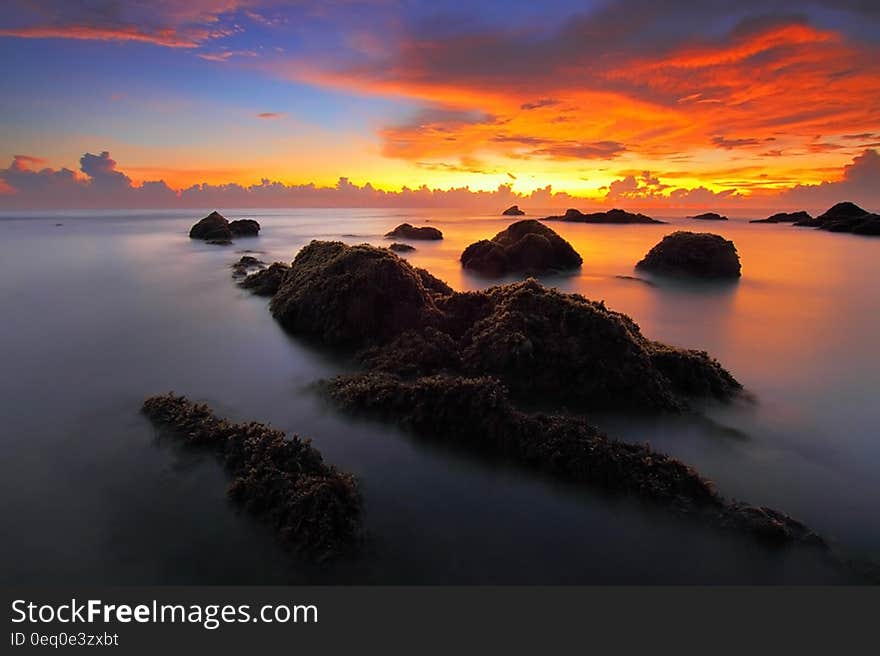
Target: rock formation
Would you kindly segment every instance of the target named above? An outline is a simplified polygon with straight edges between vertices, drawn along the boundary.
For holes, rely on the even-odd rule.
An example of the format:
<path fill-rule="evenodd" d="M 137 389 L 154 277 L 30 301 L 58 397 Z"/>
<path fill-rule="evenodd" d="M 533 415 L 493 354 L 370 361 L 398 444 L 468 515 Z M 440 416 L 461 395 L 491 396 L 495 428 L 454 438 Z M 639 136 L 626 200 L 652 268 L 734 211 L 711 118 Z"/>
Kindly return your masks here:
<path fill-rule="evenodd" d="M 635 265 L 638 269 L 660 274 L 689 276 L 710 279 L 737 278 L 741 276 L 741 267 L 738 255 L 733 242 L 711 233 L 696 233 L 684 231 L 677 231 L 665 237 L 647 253 L 645 257 Z"/>
<path fill-rule="evenodd" d="M 220 455 L 233 476 L 228 492 L 231 499 L 273 526 L 282 544 L 304 557 L 320 561 L 346 554 L 357 544 L 361 530 L 361 501 L 355 478 L 324 463 L 321 455 L 308 441 L 293 435 L 288 437 L 282 432 L 260 423 L 234 424 L 216 417 L 206 405 L 193 404 L 184 397 L 168 394 L 148 398 L 141 409 L 153 423 L 182 437 L 189 445 L 210 450 Z"/>
<path fill-rule="evenodd" d="M 486 276 L 496 277 L 511 273 L 523 273 L 533 275 L 549 272 L 565 271 L 579 267 L 582 263 L 582 258 L 569 243 L 548 227 L 535 220 L 523 220 L 512 224 L 489 240 L 482 240 L 468 246 L 459 258 L 464 268 L 474 270 Z"/>

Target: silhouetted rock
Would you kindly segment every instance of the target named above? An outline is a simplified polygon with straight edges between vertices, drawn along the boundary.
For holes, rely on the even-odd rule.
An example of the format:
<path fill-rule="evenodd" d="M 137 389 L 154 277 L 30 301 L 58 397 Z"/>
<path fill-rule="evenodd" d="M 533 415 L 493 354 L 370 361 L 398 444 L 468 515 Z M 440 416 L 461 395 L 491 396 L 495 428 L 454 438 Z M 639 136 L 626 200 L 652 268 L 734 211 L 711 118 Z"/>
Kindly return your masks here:
<path fill-rule="evenodd" d="M 446 289 L 446 285 L 426 272 L 417 270 L 407 262 L 388 250 L 367 245 L 348 246 L 340 242 L 325 242 L 313 241 L 299 252 L 270 305 L 273 316 L 291 332 L 312 338 L 331 346 L 359 347 L 388 341 L 408 329 L 424 326 L 439 316 L 430 287 L 437 284 Z"/>
<path fill-rule="evenodd" d="M 603 212 L 588 213 L 586 214 L 576 209 L 570 208 L 562 216 L 549 216 L 542 220 L 549 221 L 557 220 L 570 222 L 602 224 L 664 224 L 664 221 L 657 220 L 640 213 L 632 213 L 619 209 L 614 209 Z"/>
<path fill-rule="evenodd" d="M 502 212 L 502 215 L 507 216 L 518 216 L 525 215 L 525 212 L 520 209 L 517 205 L 513 205 Z"/>
<path fill-rule="evenodd" d="M 232 273 L 233 277 L 244 277 L 255 270 L 265 267 L 265 263 L 253 256 L 248 255 L 244 255 L 235 263 L 231 265 Z"/>
<path fill-rule="evenodd" d="M 729 220 L 728 217 L 713 212 L 709 212 L 693 216 L 687 217 L 695 220 L 712 221 L 725 221 Z"/>
<path fill-rule="evenodd" d="M 290 267 L 283 263 L 277 262 L 272 264 L 268 267 L 249 275 L 238 284 L 243 288 L 247 289 L 256 295 L 263 296 L 274 296 L 278 290 L 284 278 Z"/>
<path fill-rule="evenodd" d="M 207 244 L 212 245 L 227 246 L 232 245 L 233 242 L 229 239 L 212 239 L 206 241 Z"/>
<path fill-rule="evenodd" d="M 200 239 L 212 242 L 229 242 L 233 236 L 229 226 L 228 220 L 216 211 L 213 212 L 192 226 L 189 235 L 193 239 Z"/>
<path fill-rule="evenodd" d="M 142 409 L 154 424 L 170 429 L 191 445 L 211 450 L 222 456 L 234 479 L 227 490 L 230 498 L 273 526 L 282 544 L 303 556 L 319 561 L 347 554 L 357 545 L 361 531 L 361 501 L 355 477 L 324 463 L 321 454 L 307 441 L 293 435 L 288 437 L 282 432 L 260 423 L 234 424 L 216 417 L 206 405 L 193 404 L 183 397 L 168 394 L 147 398 Z"/>
<path fill-rule="evenodd" d="M 785 213 L 780 213 L 774 214 L 764 219 L 752 220 L 749 223 L 793 223 L 801 221 L 811 221 L 812 219 L 811 215 L 804 211 L 797 211 L 799 212 Z"/>
<path fill-rule="evenodd" d="M 235 237 L 241 237 L 258 236 L 260 229 L 260 225 L 256 220 L 250 219 L 242 219 L 238 220 L 235 220 L 229 223 L 229 228 L 234 238 Z"/>
<path fill-rule="evenodd" d="M 512 224 L 489 240 L 482 240 L 467 247 L 461 255 L 460 260 L 465 268 L 476 270 L 484 275 L 497 277 L 509 273 L 539 274 L 550 271 L 562 271 L 576 268 L 582 264 L 582 258 L 569 243 L 548 227 L 535 220 L 523 220 Z"/>
<path fill-rule="evenodd" d="M 711 279 L 738 278 L 741 274 L 741 266 L 734 243 L 716 234 L 679 231 L 666 236 L 646 254 L 636 267 L 643 270 L 661 274 L 682 275 Z"/>
<path fill-rule="evenodd" d="M 880 235 L 880 215 L 870 213 L 853 203 L 847 201 L 835 205 L 824 213 L 811 220 L 798 221 L 793 225 L 803 227 L 812 227 L 832 232 L 840 232 L 871 236 Z"/>
<path fill-rule="evenodd" d="M 385 238 L 399 238 L 417 240 L 441 240 L 443 237 L 442 232 L 438 229 L 430 226 L 418 227 L 412 225 L 407 222 L 398 226 L 393 230 L 385 234 Z"/>
<path fill-rule="evenodd" d="M 411 252 L 416 250 L 415 247 L 408 244 L 400 243 L 395 242 L 388 246 L 389 249 L 396 252 Z"/>
<path fill-rule="evenodd" d="M 708 524 L 744 531 L 772 543 L 803 541 L 821 544 L 821 540 L 800 523 L 777 511 L 727 501 L 716 492 L 712 483 L 681 462 L 641 444 L 631 444 L 610 439 L 581 418 L 567 415 L 522 412 L 512 405 L 503 386 L 495 379 L 440 376 L 422 377 L 409 381 L 387 374 L 369 373 L 335 378 L 323 385 L 324 391 L 335 404 L 348 413 L 386 420 L 397 424 L 421 437 L 453 443 L 515 463 L 523 467 L 548 473 L 556 478 L 613 492 L 631 494 Z"/>

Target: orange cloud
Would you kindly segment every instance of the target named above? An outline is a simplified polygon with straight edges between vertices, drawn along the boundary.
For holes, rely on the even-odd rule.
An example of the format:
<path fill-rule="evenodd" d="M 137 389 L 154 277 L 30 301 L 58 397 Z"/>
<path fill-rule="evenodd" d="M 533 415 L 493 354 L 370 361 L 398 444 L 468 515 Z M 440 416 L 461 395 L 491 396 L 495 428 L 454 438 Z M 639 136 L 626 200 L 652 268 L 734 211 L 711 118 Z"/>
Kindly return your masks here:
<path fill-rule="evenodd" d="M 300 64 L 282 69 L 285 75 L 324 85 L 425 102 L 426 109 L 410 121 L 379 129 L 383 155 L 419 163 L 446 162 L 462 156 L 481 158 L 492 169 L 519 168 L 568 184 L 587 175 L 598 184 L 612 180 L 600 171 L 602 161 L 614 158 L 639 169 L 668 170 L 671 160 L 692 159 L 690 183 L 721 191 L 735 183 L 749 193 L 768 185 L 820 182 L 828 168 L 838 168 L 863 145 L 843 136 L 876 134 L 880 101 L 880 54 L 874 45 L 849 42 L 835 31 L 819 29 L 798 20 L 750 21 L 713 40 L 690 38 L 643 48 L 612 42 L 589 19 L 577 18 L 546 40 L 523 44 L 524 34 L 499 32 L 435 38 L 420 35 L 402 39 L 391 56 L 328 69 Z M 745 161 L 749 171 L 733 179 L 719 174 L 731 158 Z M 792 178 L 789 171 L 801 170 L 804 177 Z"/>

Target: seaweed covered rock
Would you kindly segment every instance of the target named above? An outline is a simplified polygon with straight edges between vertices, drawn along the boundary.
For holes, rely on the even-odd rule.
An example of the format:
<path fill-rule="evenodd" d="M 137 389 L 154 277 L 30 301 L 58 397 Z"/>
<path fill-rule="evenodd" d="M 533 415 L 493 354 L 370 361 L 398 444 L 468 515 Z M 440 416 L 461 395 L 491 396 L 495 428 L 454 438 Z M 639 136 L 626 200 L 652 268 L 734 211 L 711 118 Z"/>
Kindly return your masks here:
<path fill-rule="evenodd" d="M 709 233 L 696 233 L 684 231 L 677 231 L 665 237 L 647 253 L 643 259 L 636 264 L 636 268 L 655 273 L 690 276 L 711 279 L 738 278 L 741 274 L 741 265 L 734 243 L 718 235 Z"/>
<path fill-rule="evenodd" d="M 233 235 L 228 222 L 226 218 L 216 211 L 212 211 L 209 215 L 205 217 L 192 226 L 189 235 L 190 238 L 218 242 L 230 242 Z"/>
<path fill-rule="evenodd" d="M 482 240 L 467 247 L 460 257 L 463 267 L 474 270 L 488 276 L 498 276 L 510 273 L 538 274 L 550 271 L 563 271 L 579 267 L 582 263 L 582 258 L 569 243 L 550 228 L 535 220 L 523 220 L 512 224 L 489 240 Z"/>
<path fill-rule="evenodd" d="M 269 306 L 275 318 L 292 333 L 360 354 L 361 360 L 372 369 L 410 377 L 446 373 L 474 377 L 491 376 L 502 381 L 517 399 L 530 403 L 556 403 L 584 409 L 622 409 L 635 412 L 679 411 L 687 406 L 686 397 L 708 395 L 725 401 L 742 389 L 732 376 L 704 353 L 671 348 L 645 339 L 635 321 L 585 297 L 548 288 L 533 279 L 462 294 L 386 249 L 369 246 L 315 241 L 302 249 L 288 270 L 276 264 L 280 282 Z M 271 268 L 244 279 L 246 287 L 254 276 L 267 276 Z"/>
<path fill-rule="evenodd" d="M 664 222 L 639 213 L 633 213 L 620 209 L 614 209 L 603 212 L 585 213 L 573 208 L 569 208 L 562 216 L 550 216 L 543 219 L 546 221 L 561 221 L 581 223 L 606 224 L 663 224 Z"/>
<path fill-rule="evenodd" d="M 473 377 L 490 376 L 502 381 L 516 399 L 529 403 L 562 404 L 581 409 L 619 409 L 634 412 L 677 411 L 686 407 L 687 396 L 708 396 L 725 400 L 742 390 L 738 382 L 704 352 L 678 349 L 647 340 L 632 319 L 576 294 L 561 293 L 531 280 L 495 287 L 482 292 L 455 293 L 435 299 L 442 316 L 440 325 L 420 331 L 409 331 L 389 343 L 371 350 L 362 360 L 373 369 L 404 376 L 452 373 Z"/>
<path fill-rule="evenodd" d="M 502 216 L 520 216 L 525 215 L 525 212 L 518 207 L 518 205 L 513 205 L 502 212 Z"/>
<path fill-rule="evenodd" d="M 729 220 L 728 217 L 713 212 L 710 212 L 688 217 L 688 218 L 696 220 L 709 221 L 725 221 Z"/>
<path fill-rule="evenodd" d="M 288 438 L 282 432 L 260 423 L 234 424 L 216 417 L 206 405 L 193 404 L 184 397 L 168 394 L 148 398 L 141 409 L 155 425 L 169 429 L 194 446 L 211 450 L 221 455 L 234 478 L 228 490 L 229 497 L 273 526 L 282 544 L 305 557 L 319 561 L 347 554 L 357 544 L 361 530 L 361 501 L 355 478 L 324 463 L 321 455 L 311 444 L 295 435 Z"/>
<path fill-rule="evenodd" d="M 433 297 L 437 290 L 449 290 L 447 286 L 423 270 L 418 270 L 389 250 L 366 245 L 348 246 L 340 242 L 325 242 L 313 241 L 298 253 L 270 304 L 271 313 L 290 332 L 319 341 L 326 345 L 357 349 L 373 344 L 387 342 L 408 329 L 419 328 L 437 321 L 439 316 Z"/>
<path fill-rule="evenodd" d="M 252 219 L 242 219 L 238 220 L 235 220 L 229 223 L 229 228 L 233 237 L 245 237 L 258 236 L 261 227 L 257 221 Z"/>
<path fill-rule="evenodd" d="M 388 246 L 389 249 L 396 252 L 411 252 L 416 250 L 416 248 L 408 244 L 394 242 Z"/>
<path fill-rule="evenodd" d="M 774 214 L 764 219 L 751 220 L 750 223 L 793 223 L 813 220 L 810 214 L 804 211 L 798 211 L 796 212 L 787 213 L 783 212 Z"/>
<path fill-rule="evenodd" d="M 880 235 L 880 215 L 870 213 L 852 202 L 847 201 L 836 204 L 824 213 L 811 220 L 802 220 L 794 223 L 795 226 L 812 227 L 832 232 L 842 232 L 870 236 Z"/>
<path fill-rule="evenodd" d="M 243 255 L 238 261 L 231 265 L 232 273 L 233 277 L 244 277 L 256 270 L 265 267 L 265 263 L 253 256 L 249 255 Z"/>
<path fill-rule="evenodd" d="M 393 422 L 422 437 L 454 443 L 510 461 L 523 467 L 548 473 L 556 478 L 620 493 L 631 494 L 710 524 L 744 531 L 773 543 L 799 541 L 822 542 L 801 523 L 777 511 L 729 502 L 717 494 L 712 483 L 681 462 L 641 444 L 631 444 L 610 439 L 581 418 L 566 415 L 522 412 L 512 405 L 503 386 L 493 379 L 434 376 L 405 381 L 388 374 L 369 373 L 338 377 L 323 384 L 323 391 L 334 403 L 347 412 Z"/>
<path fill-rule="evenodd" d="M 256 295 L 272 297 L 276 294 L 282 282 L 290 267 L 284 263 L 276 262 L 265 268 L 250 274 L 239 283 L 242 288 L 247 289 Z"/>
<path fill-rule="evenodd" d="M 439 240 L 443 239 L 442 233 L 439 229 L 430 226 L 418 227 L 412 225 L 408 223 L 403 223 L 385 235 L 386 238 L 399 238 L 415 240 Z"/>

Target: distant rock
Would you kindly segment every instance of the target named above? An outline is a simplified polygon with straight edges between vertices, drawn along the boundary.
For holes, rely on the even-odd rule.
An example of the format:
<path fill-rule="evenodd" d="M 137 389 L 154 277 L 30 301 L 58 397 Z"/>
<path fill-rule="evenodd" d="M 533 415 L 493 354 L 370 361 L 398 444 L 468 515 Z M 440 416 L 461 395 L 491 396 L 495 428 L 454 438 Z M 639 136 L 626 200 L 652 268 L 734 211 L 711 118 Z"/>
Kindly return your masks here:
<path fill-rule="evenodd" d="M 813 227 L 832 232 L 842 232 L 868 236 L 880 236 L 880 215 L 869 212 L 851 202 L 841 202 L 832 207 L 824 213 L 811 220 L 798 221 L 793 225 L 804 227 Z"/>
<path fill-rule="evenodd" d="M 261 226 L 256 220 L 250 219 L 242 219 L 229 222 L 229 229 L 234 237 L 243 237 L 258 236 Z"/>
<path fill-rule="evenodd" d="M 239 283 L 242 288 L 247 289 L 256 295 L 270 297 L 275 295 L 290 267 L 286 264 L 279 262 L 272 264 L 268 267 L 250 274 Z"/>
<path fill-rule="evenodd" d="M 741 265 L 734 243 L 716 234 L 679 231 L 666 236 L 646 254 L 644 258 L 636 264 L 636 268 L 654 273 L 690 276 L 709 279 L 738 278 L 741 274 Z"/>
<path fill-rule="evenodd" d="M 489 240 L 482 240 L 472 244 L 465 249 L 460 258 L 463 266 L 489 276 L 495 277 L 511 273 L 539 274 L 551 271 L 563 271 L 579 267 L 582 263 L 582 258 L 569 243 L 550 228 L 534 219 L 515 222 Z"/>
<path fill-rule="evenodd" d="M 416 227 L 408 223 L 405 223 L 398 226 L 393 230 L 385 234 L 385 238 L 399 238 L 415 240 L 439 240 L 443 239 L 442 232 L 438 229 L 430 226 L 420 227 Z"/>
<path fill-rule="evenodd" d="M 213 242 L 223 242 L 230 241 L 233 235 L 230 229 L 228 220 L 217 211 L 213 211 L 207 216 L 202 219 L 192 226 L 188 236 L 193 239 L 200 239 Z"/>
<path fill-rule="evenodd" d="M 192 226 L 188 236 L 193 239 L 200 239 L 215 245 L 230 245 L 234 237 L 258 236 L 260 228 L 259 222 L 251 219 L 243 219 L 230 222 L 216 210 Z"/>
<path fill-rule="evenodd" d="M 801 221 L 811 221 L 812 219 L 811 215 L 804 211 L 797 211 L 799 212 L 783 213 L 778 213 L 770 216 L 764 219 L 751 220 L 750 223 L 795 223 Z"/>
<path fill-rule="evenodd" d="M 689 218 L 694 220 L 711 221 L 725 221 L 729 220 L 728 217 L 712 212 L 705 213 L 688 217 Z"/>
<path fill-rule="evenodd" d="M 517 205 L 513 205 L 502 212 L 502 215 L 507 216 L 518 216 L 525 215 L 525 212 L 520 209 Z"/>
<path fill-rule="evenodd" d="M 408 244 L 400 243 L 396 242 L 387 247 L 394 252 L 411 252 L 416 250 L 416 248 Z"/>
<path fill-rule="evenodd" d="M 586 214 L 576 209 L 570 208 L 562 216 L 550 216 L 543 219 L 546 221 L 562 221 L 582 223 L 607 224 L 662 224 L 666 222 L 657 220 L 640 213 L 631 213 L 621 209 L 614 209 L 603 212 L 598 212 Z"/>

